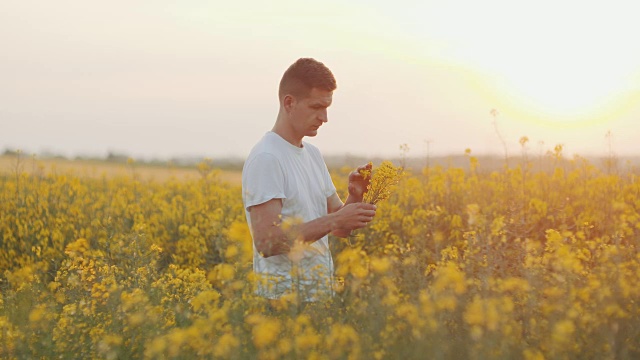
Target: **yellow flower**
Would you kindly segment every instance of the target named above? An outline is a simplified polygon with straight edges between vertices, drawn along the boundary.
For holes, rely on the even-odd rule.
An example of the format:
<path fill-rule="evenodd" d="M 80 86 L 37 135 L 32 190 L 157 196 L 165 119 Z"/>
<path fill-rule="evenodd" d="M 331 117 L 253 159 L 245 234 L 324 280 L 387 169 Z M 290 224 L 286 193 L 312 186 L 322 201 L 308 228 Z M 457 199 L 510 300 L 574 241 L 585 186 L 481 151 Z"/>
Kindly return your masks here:
<path fill-rule="evenodd" d="M 233 265 L 223 263 L 215 266 L 212 271 L 208 275 L 208 279 L 213 282 L 223 284 L 228 281 L 233 279 L 235 275 L 235 270 Z"/>
<path fill-rule="evenodd" d="M 336 274 L 341 277 L 344 277 L 350 274 L 357 278 L 363 279 L 368 275 L 367 256 L 365 252 L 358 248 L 346 248 L 336 258 L 338 266 Z"/>
<path fill-rule="evenodd" d="M 325 343 L 326 341 L 325 348 L 331 358 L 339 358 L 356 359 L 360 358 L 361 349 L 360 342 L 360 338 L 354 328 L 352 326 L 340 324 L 336 324 L 331 327 L 330 333 L 326 336 Z"/>
<path fill-rule="evenodd" d="M 106 334 L 98 344 L 98 351 L 104 358 L 108 359 L 113 360 L 118 358 L 118 352 L 117 348 L 123 343 L 123 339 L 120 335 Z"/>
<path fill-rule="evenodd" d="M 208 290 L 200 293 L 190 302 L 195 312 L 204 309 L 215 302 L 220 298 L 220 294 L 214 290 Z"/>
<path fill-rule="evenodd" d="M 245 263 L 251 261 L 253 254 L 253 244 L 249 228 L 247 223 L 244 219 L 234 221 L 225 232 L 230 241 L 233 245 L 237 247 L 240 253 L 240 258 L 237 260 Z"/>
<path fill-rule="evenodd" d="M 89 242 L 84 238 L 80 238 L 75 241 L 71 243 L 69 243 L 65 249 L 65 253 L 69 256 L 72 257 L 81 255 L 88 251 L 90 248 Z"/>
<path fill-rule="evenodd" d="M 383 274 L 387 272 L 391 266 L 391 261 L 386 257 L 373 257 L 370 261 L 370 267 L 372 271 L 379 274 Z"/>
<path fill-rule="evenodd" d="M 167 341 L 163 336 L 154 338 L 150 343 L 146 345 L 144 353 L 145 357 L 149 358 L 153 358 L 160 357 L 165 351 L 167 347 Z"/>
<path fill-rule="evenodd" d="M 296 347 L 302 351 L 316 347 L 321 342 L 321 337 L 317 333 L 308 331 L 304 333 L 296 335 L 295 341 Z"/>
<path fill-rule="evenodd" d="M 545 359 L 544 355 L 539 351 L 540 350 L 527 348 L 523 352 L 523 356 L 524 360 L 543 360 Z"/>
<path fill-rule="evenodd" d="M 232 261 L 239 253 L 239 252 L 238 248 L 234 245 L 229 245 L 225 251 L 225 259 L 228 261 Z"/>
<path fill-rule="evenodd" d="M 239 346 L 240 342 L 233 334 L 229 333 L 224 333 L 219 339 L 214 349 L 213 353 L 215 357 L 220 358 L 227 358 L 231 356 L 232 352 L 236 350 Z"/>
<path fill-rule="evenodd" d="M 42 306 L 36 306 L 29 314 L 29 321 L 32 323 L 36 323 L 42 319 L 44 318 L 46 311 Z"/>
<path fill-rule="evenodd" d="M 276 318 L 265 318 L 261 321 L 255 325 L 252 331 L 253 337 L 253 342 L 255 346 L 259 349 L 265 348 L 267 346 L 273 343 L 278 339 L 281 326 L 280 321 Z"/>
<path fill-rule="evenodd" d="M 465 274 L 452 262 L 448 262 L 444 265 L 439 267 L 435 270 L 435 279 L 433 287 L 437 294 L 443 291 L 452 290 L 456 294 L 461 294 L 465 293 L 467 287 L 466 284 Z"/>
<path fill-rule="evenodd" d="M 575 331 L 575 326 L 572 320 L 562 320 L 556 323 L 553 328 L 552 336 L 553 340 L 557 342 L 562 343 L 569 341 L 571 337 Z"/>
<path fill-rule="evenodd" d="M 389 161 L 383 161 L 378 168 L 372 170 L 371 179 L 363 198 L 363 202 L 371 204 L 376 204 L 381 201 L 386 200 L 391 194 L 394 188 L 398 183 L 403 173 L 402 168 L 396 167 Z M 369 177 L 368 171 L 360 171 L 364 176 Z"/>

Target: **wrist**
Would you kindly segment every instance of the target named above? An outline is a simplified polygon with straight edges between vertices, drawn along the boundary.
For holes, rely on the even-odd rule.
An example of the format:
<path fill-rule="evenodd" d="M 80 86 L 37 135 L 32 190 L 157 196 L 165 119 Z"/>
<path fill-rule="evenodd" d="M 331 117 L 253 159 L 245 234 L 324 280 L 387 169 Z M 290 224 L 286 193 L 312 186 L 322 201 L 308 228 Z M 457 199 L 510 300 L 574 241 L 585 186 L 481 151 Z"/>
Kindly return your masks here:
<path fill-rule="evenodd" d="M 331 234 L 337 237 L 340 237 L 345 238 L 350 236 L 351 234 L 351 230 L 345 229 L 337 229 L 333 231 L 332 230 Z"/>
<path fill-rule="evenodd" d="M 330 233 L 339 229 L 340 229 L 341 226 L 339 222 L 339 216 L 336 211 L 326 216 L 327 220 L 327 224 L 328 232 Z"/>
<path fill-rule="evenodd" d="M 348 204 L 362 202 L 363 198 L 363 197 L 361 194 L 360 196 L 353 194 L 349 193 L 349 194 L 345 202 L 345 204 Z"/>

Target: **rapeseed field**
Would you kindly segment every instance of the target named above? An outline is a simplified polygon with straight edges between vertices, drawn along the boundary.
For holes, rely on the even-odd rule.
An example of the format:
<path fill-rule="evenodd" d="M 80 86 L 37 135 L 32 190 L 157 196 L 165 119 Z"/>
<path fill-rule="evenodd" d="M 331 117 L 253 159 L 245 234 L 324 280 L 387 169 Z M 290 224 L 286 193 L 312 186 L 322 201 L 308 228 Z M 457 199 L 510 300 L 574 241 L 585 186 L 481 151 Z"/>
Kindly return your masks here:
<path fill-rule="evenodd" d="M 134 175 L 91 177 L 51 171 L 9 173 L 0 176 L 0 358 L 173 359 L 215 358 L 236 359 L 627 359 L 640 358 L 640 188 L 637 168 L 605 172 L 582 158 L 562 159 L 558 150 L 535 172 L 530 162 L 487 172 L 468 151 L 469 169 L 437 167 L 405 170 L 390 191 L 382 191 L 375 221 L 347 239 L 332 238 L 337 283 L 333 299 L 303 306 L 296 292 L 271 303 L 254 295 L 256 280 L 251 271 L 252 247 L 242 204 L 240 185 L 222 181 L 207 163 L 200 166 L 198 179 L 141 180 Z M 346 192 L 347 171 L 335 170 L 333 179 L 342 195 Z"/>

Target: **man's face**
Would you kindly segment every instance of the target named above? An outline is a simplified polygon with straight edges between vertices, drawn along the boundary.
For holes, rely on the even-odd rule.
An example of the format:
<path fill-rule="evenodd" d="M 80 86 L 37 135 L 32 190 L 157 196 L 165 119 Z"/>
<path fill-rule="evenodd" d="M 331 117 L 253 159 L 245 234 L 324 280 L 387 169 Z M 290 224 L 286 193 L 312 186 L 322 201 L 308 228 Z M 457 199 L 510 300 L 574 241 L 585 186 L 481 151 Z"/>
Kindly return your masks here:
<path fill-rule="evenodd" d="M 332 104 L 332 91 L 327 91 L 313 88 L 307 97 L 294 100 L 292 106 L 290 116 L 292 121 L 292 125 L 298 136 L 308 136 L 312 137 L 317 135 L 318 128 L 328 121 L 327 112 L 327 108 Z"/>

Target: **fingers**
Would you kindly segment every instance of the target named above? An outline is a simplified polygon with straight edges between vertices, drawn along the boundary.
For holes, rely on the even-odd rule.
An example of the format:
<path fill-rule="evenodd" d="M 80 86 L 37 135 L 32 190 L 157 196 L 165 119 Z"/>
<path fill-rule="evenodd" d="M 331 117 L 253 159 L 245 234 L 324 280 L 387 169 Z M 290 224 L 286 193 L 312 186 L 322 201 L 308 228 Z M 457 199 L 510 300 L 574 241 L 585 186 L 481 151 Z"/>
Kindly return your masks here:
<path fill-rule="evenodd" d="M 342 213 L 345 221 L 342 226 L 351 230 L 358 229 L 365 227 L 373 220 L 376 214 L 376 206 L 372 204 L 362 203 L 353 203 L 348 205 L 340 211 L 345 211 Z"/>
<path fill-rule="evenodd" d="M 372 204 L 362 203 L 357 203 L 355 209 L 354 213 L 358 215 L 371 216 L 375 216 L 376 212 L 376 206 Z"/>
<path fill-rule="evenodd" d="M 376 205 L 363 202 L 355 202 L 347 205 L 345 206 L 348 207 L 353 207 L 360 210 L 371 210 L 375 211 L 377 208 L 377 206 Z"/>
<path fill-rule="evenodd" d="M 363 175 L 362 174 L 363 171 L 370 171 L 372 168 L 372 163 L 367 163 L 367 164 L 357 167 L 357 169 L 353 171 L 349 174 L 349 179 L 352 181 L 364 181 L 365 179 Z"/>
<path fill-rule="evenodd" d="M 376 214 L 376 206 L 371 204 L 361 203 L 359 205 L 358 214 L 361 216 L 369 218 L 373 218 Z"/>
<path fill-rule="evenodd" d="M 366 224 L 372 221 L 373 221 L 374 218 L 376 214 L 375 209 L 373 210 L 364 210 L 360 213 L 360 217 L 359 219 Z"/>
<path fill-rule="evenodd" d="M 360 208 L 366 211 L 372 211 L 375 213 L 377 206 L 372 204 L 364 203 L 359 203 Z"/>
<path fill-rule="evenodd" d="M 352 172 L 351 172 L 349 176 L 349 179 L 351 182 L 356 181 L 364 181 L 365 179 L 363 175 L 358 171 L 357 170 Z"/>
<path fill-rule="evenodd" d="M 372 218 L 376 215 L 376 212 L 373 210 L 367 210 L 360 212 L 360 214 L 361 217 Z"/>
<path fill-rule="evenodd" d="M 356 171 L 366 170 L 370 170 L 372 167 L 372 163 L 370 162 L 366 164 L 358 167 Z"/>
<path fill-rule="evenodd" d="M 375 217 L 364 217 L 360 219 L 362 220 L 358 222 L 357 227 L 358 228 L 363 228 L 369 225 L 369 224 L 373 219 Z"/>
<path fill-rule="evenodd" d="M 363 216 L 365 217 L 361 217 L 361 221 L 366 224 L 367 223 L 371 222 L 374 218 L 374 216 Z"/>

